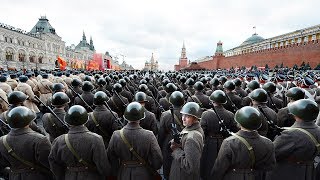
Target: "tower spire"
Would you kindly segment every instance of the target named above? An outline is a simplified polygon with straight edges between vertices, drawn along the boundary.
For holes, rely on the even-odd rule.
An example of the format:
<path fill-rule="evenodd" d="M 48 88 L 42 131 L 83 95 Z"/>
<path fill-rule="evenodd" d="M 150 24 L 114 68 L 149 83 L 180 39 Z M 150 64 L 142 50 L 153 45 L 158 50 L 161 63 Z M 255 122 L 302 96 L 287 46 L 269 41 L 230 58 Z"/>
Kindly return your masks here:
<path fill-rule="evenodd" d="M 83 40 L 87 41 L 86 40 L 86 38 L 84 30 L 83 31 Z"/>
<path fill-rule="evenodd" d="M 187 58 L 186 55 L 186 50 L 184 41 L 183 40 L 183 45 L 181 53 L 181 57 L 179 58 L 183 59 Z"/>

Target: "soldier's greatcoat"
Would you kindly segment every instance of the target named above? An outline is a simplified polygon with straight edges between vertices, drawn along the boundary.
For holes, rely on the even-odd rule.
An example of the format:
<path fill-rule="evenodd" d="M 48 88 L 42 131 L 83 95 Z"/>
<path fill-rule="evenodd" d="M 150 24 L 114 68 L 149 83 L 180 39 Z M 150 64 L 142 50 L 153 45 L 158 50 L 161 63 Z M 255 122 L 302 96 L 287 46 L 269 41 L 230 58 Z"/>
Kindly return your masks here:
<path fill-rule="evenodd" d="M 298 130 L 289 129 L 282 132 L 274 141 L 275 153 L 277 164 L 273 171 L 269 175 L 270 180 L 281 180 L 285 179 L 296 180 L 315 180 L 315 171 L 313 161 L 315 156 L 319 155 L 316 146 L 308 135 Z M 306 130 L 313 135 L 314 138 L 320 143 L 320 128 L 312 122 L 297 121 L 290 127 L 295 128 L 301 128 Z"/>
<path fill-rule="evenodd" d="M 44 136 L 34 131 L 29 128 L 23 128 L 19 129 L 12 129 L 7 136 L 6 140 L 9 145 L 19 157 L 25 160 L 33 163 L 50 171 L 48 156 L 50 152 L 51 145 L 48 139 Z M 11 167 L 10 180 L 47 180 L 52 178 L 52 174 L 50 172 L 48 173 L 42 172 L 38 169 L 31 170 L 32 168 L 24 164 L 12 156 L 8 154 L 8 151 L 5 147 L 3 141 L 3 136 L 0 139 L 0 168 Z"/>
<path fill-rule="evenodd" d="M 277 114 L 277 125 L 280 127 L 289 127 L 293 125 L 295 121 L 294 117 L 293 115 L 289 113 L 288 107 L 283 107 L 285 108 L 280 109 Z"/>
<path fill-rule="evenodd" d="M 267 171 L 272 170 L 275 165 L 275 156 L 273 143 L 268 139 L 264 137 L 259 135 L 256 131 L 245 131 L 241 130 L 236 133 L 248 141 L 248 142 L 253 148 L 255 158 L 255 162 L 252 168 L 250 159 L 251 160 L 248 149 L 239 139 L 234 136 L 232 136 L 224 140 L 222 144 L 213 168 L 211 173 L 212 179 L 219 180 L 249 180 L 247 179 L 263 180 L 266 175 Z"/>
<path fill-rule="evenodd" d="M 42 120 L 43 122 L 43 126 L 45 130 L 49 135 L 49 136 L 51 142 L 56 138 L 61 135 L 67 133 L 66 129 L 64 128 L 62 123 L 55 117 L 51 113 L 47 113 L 43 115 Z M 60 120 L 64 121 L 64 117 L 66 113 L 64 109 L 58 108 L 60 109 L 57 108 L 53 109 L 53 111 L 60 119 Z"/>
<path fill-rule="evenodd" d="M 148 180 L 152 180 L 153 175 L 148 169 L 145 165 L 139 163 L 137 159 L 130 151 L 126 144 L 123 141 L 120 136 L 120 130 L 114 132 L 111 138 L 107 151 L 108 157 L 110 161 L 113 175 L 117 177 L 118 180 L 139 179 Z M 123 129 L 124 135 L 135 151 L 147 162 L 148 162 L 150 167 L 155 170 L 160 169 L 163 160 L 160 148 L 153 133 L 140 127 L 139 124 L 134 124 L 128 123 Z"/>
<path fill-rule="evenodd" d="M 174 180 L 200 180 L 200 160 L 203 148 L 204 142 L 203 137 L 204 139 L 204 134 L 199 122 L 197 122 L 192 125 L 183 129 L 180 134 L 182 135 L 181 142 L 182 147 L 175 149 L 172 153 L 173 159 L 171 167 L 169 179 Z"/>
<path fill-rule="evenodd" d="M 81 96 L 92 109 L 93 106 L 93 102 L 94 94 L 90 92 L 84 91 L 83 92 L 81 95 Z M 75 106 L 76 105 L 80 105 L 84 107 L 87 111 L 87 112 L 91 112 L 91 109 L 78 97 L 76 97 L 74 101 Z"/>
<path fill-rule="evenodd" d="M 157 121 L 154 113 L 151 112 L 145 109 L 145 118 L 140 121 L 140 126 L 145 129 L 148 130 L 152 131 L 156 137 L 158 134 L 158 130 Z"/>
<path fill-rule="evenodd" d="M 49 161 L 51 170 L 54 174 L 57 180 L 104 180 L 110 171 L 110 167 L 102 137 L 96 134 L 89 131 L 86 127 L 82 125 L 83 126 L 72 126 L 68 132 L 69 140 L 71 145 L 80 157 L 88 163 L 96 167 L 94 169 L 90 168 L 82 163 L 81 164 L 78 160 L 68 148 L 65 141 L 65 135 L 62 135 L 55 139 L 52 144 L 52 148 L 49 157 Z"/>
<path fill-rule="evenodd" d="M 201 92 L 197 91 L 196 91 L 194 95 L 193 94 L 192 98 L 188 97 L 187 101 L 190 102 L 194 102 L 198 103 L 201 108 L 210 109 L 210 104 L 209 106 L 210 101 L 208 96 Z"/>

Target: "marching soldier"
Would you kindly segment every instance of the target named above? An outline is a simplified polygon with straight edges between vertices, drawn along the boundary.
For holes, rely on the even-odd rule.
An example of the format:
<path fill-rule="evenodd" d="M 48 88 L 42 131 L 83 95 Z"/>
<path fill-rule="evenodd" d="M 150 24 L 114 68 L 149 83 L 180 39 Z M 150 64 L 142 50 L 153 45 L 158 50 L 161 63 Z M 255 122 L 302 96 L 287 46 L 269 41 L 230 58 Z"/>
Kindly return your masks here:
<path fill-rule="evenodd" d="M 37 102 L 34 97 L 35 96 L 34 93 L 31 88 L 26 82 L 29 79 L 26 76 L 22 75 L 19 78 L 20 83 L 18 85 L 15 89 L 15 91 L 20 91 L 24 93 L 24 94 L 28 96 L 28 98 L 23 102 L 26 107 L 30 109 L 36 113 L 38 113 L 40 112 L 35 102 Z"/>
<path fill-rule="evenodd" d="M 206 91 L 206 95 L 210 96 L 212 93 L 213 92 L 216 90 L 220 90 L 218 88 L 219 84 L 219 80 L 216 78 L 212 78 L 214 79 L 211 79 L 209 83 L 210 83 L 211 89 Z"/>
<path fill-rule="evenodd" d="M 107 102 L 111 109 L 118 114 L 119 117 L 123 117 L 123 114 L 126 107 L 129 103 L 127 99 L 120 94 L 118 94 L 122 91 L 122 87 L 121 84 L 117 83 L 113 85 L 113 91 L 114 91 L 113 95 Z"/>
<path fill-rule="evenodd" d="M 239 96 L 234 93 L 235 87 L 235 85 L 233 81 L 229 80 L 230 81 L 226 81 L 223 86 L 225 91 L 225 93 L 228 98 L 227 97 L 227 102 L 224 106 L 226 109 L 234 113 L 239 109 L 241 108 L 242 100 Z"/>
<path fill-rule="evenodd" d="M 7 104 L 8 102 L 6 93 L 1 89 L 0 90 L 0 113 L 4 112 L 8 110 L 8 104 Z"/>
<path fill-rule="evenodd" d="M 73 87 L 71 87 L 75 92 L 72 91 L 72 96 L 71 100 L 70 98 L 71 102 L 70 104 L 74 104 L 74 101 L 77 96 L 76 93 L 80 94 L 84 93 L 83 92 L 82 88 L 81 90 L 82 82 L 80 79 L 76 78 L 74 78 L 71 83 L 71 86 Z"/>
<path fill-rule="evenodd" d="M 111 163 L 112 171 L 114 176 L 117 176 L 118 180 L 136 179 L 153 180 L 156 174 L 156 170 L 160 168 L 163 161 L 160 148 L 154 135 L 151 131 L 141 128 L 139 124 L 141 120 L 145 117 L 145 112 L 143 106 L 136 102 L 131 102 L 126 108 L 124 114 L 124 118 L 129 122 L 126 126 L 120 130 L 115 131 L 112 136 L 107 150 L 108 157 Z"/>
<path fill-rule="evenodd" d="M 15 74 L 10 74 L 10 79 L 7 80 L 7 84 L 10 85 L 12 90 L 13 90 L 17 87 L 18 83 L 16 79 L 17 77 L 17 75 Z"/>
<path fill-rule="evenodd" d="M 132 93 L 128 90 L 127 89 L 127 84 L 126 80 L 122 79 L 120 79 L 119 82 L 121 84 L 122 88 L 122 92 L 120 92 L 121 95 L 127 98 L 129 102 L 132 102 L 133 98 L 134 98 Z"/>
<path fill-rule="evenodd" d="M 246 97 L 247 96 L 247 92 L 241 88 L 242 82 L 240 78 L 237 78 L 233 80 L 233 81 L 235 85 L 235 90 L 238 95 L 242 98 Z"/>
<path fill-rule="evenodd" d="M 156 137 L 158 134 L 158 130 L 157 121 L 154 113 L 153 113 L 149 111 L 145 108 L 145 118 L 140 121 L 140 126 L 145 129 L 152 131 Z M 145 102 L 147 102 L 147 98 L 145 93 L 143 92 L 137 92 L 135 95 L 134 99 L 135 101 L 140 103 L 143 107 L 145 106 Z"/>
<path fill-rule="evenodd" d="M 36 85 L 31 79 L 32 75 L 31 73 L 27 73 L 26 76 L 27 78 L 28 76 L 28 80 L 26 82 L 29 86 L 30 84 L 30 86 L 33 90 Z"/>
<path fill-rule="evenodd" d="M 48 80 L 48 74 L 44 74 L 43 73 L 42 78 L 33 89 L 33 90 L 36 94 L 39 93 L 40 93 L 40 99 L 41 101 L 46 103 L 49 98 L 52 97 L 52 89 L 53 83 Z"/>
<path fill-rule="evenodd" d="M 183 91 L 185 95 L 186 94 L 189 93 L 191 95 L 192 95 L 196 92 L 195 91 L 194 87 L 193 87 L 195 83 L 193 79 L 192 78 L 188 78 L 186 82 L 187 87 L 188 86 L 186 90 Z M 184 97 L 187 99 L 188 97 L 189 96 Z"/>
<path fill-rule="evenodd" d="M 121 125 L 117 123 L 117 121 L 118 115 L 114 112 L 109 110 L 105 105 L 105 103 L 108 99 L 107 95 L 103 91 L 99 91 L 95 93 L 93 101 L 94 101 L 95 108 L 93 112 L 89 113 L 89 119 L 87 123 L 86 124 L 87 128 L 92 132 L 99 134 L 103 138 L 106 149 L 107 148 L 111 137 L 114 131 L 120 129 Z"/>
<path fill-rule="evenodd" d="M 284 102 L 280 99 L 274 96 L 274 95 L 276 92 L 277 87 L 276 86 L 273 82 L 267 82 L 267 83 L 262 86 L 262 87 L 268 94 L 268 101 L 267 106 L 274 110 L 274 111 L 278 112 L 278 110 L 282 108 L 284 106 Z"/>
<path fill-rule="evenodd" d="M 48 156 L 50 152 L 51 145 L 48 139 L 44 136 L 40 134 L 33 131 L 29 126 L 32 121 L 36 119 L 36 114 L 32 111 L 25 107 L 22 106 L 13 108 L 8 114 L 7 117 L 8 123 L 12 129 L 11 130 L 8 135 L 2 136 L 0 139 L 0 168 L 2 169 L 5 167 L 10 167 L 9 179 L 42 180 L 48 180 L 52 179 L 52 175 L 49 167 Z"/>
<path fill-rule="evenodd" d="M 278 113 L 277 114 L 277 125 L 280 127 L 288 127 L 292 126 L 295 122 L 294 116 L 290 113 L 288 107 L 283 107 L 285 108 L 280 109 Z M 304 99 L 305 95 L 305 93 L 301 88 L 297 87 L 292 87 L 294 88 L 291 88 L 287 91 L 286 96 L 287 96 L 289 100 L 289 104 L 301 99 Z"/>
<path fill-rule="evenodd" d="M 52 143 L 54 139 L 61 135 L 66 133 L 65 125 L 50 113 L 45 113 L 42 118 L 43 126 L 46 131 L 49 135 L 49 138 Z M 64 121 L 65 113 L 66 115 L 65 107 L 69 105 L 68 104 L 70 101 L 69 97 L 64 93 L 62 92 L 58 92 L 54 94 L 52 98 L 51 105 L 55 107 L 53 110 L 53 111 L 60 119 L 60 120 Z"/>
<path fill-rule="evenodd" d="M 257 82 L 259 81 L 253 80 L 249 82 L 247 86 L 248 86 L 247 90 L 245 90 L 249 93 L 258 88 L 260 88 L 260 84 Z M 250 106 L 252 102 L 249 96 L 247 96 L 243 98 L 242 101 L 242 106 Z"/>
<path fill-rule="evenodd" d="M 202 82 L 199 81 L 194 84 L 194 89 L 196 90 L 194 94 L 190 98 L 189 96 L 187 102 L 191 102 L 192 101 L 199 104 L 200 107 L 206 109 L 210 109 L 210 107 L 209 102 L 210 104 L 209 98 L 208 96 L 204 94 L 203 89 L 204 91 L 204 86 Z"/>
<path fill-rule="evenodd" d="M 264 89 L 260 88 L 258 88 L 251 92 L 249 95 L 252 101 L 252 107 L 256 108 L 257 110 L 261 112 L 260 115 L 261 115 L 262 123 L 261 127 L 258 130 L 259 134 L 273 140 L 272 129 L 269 129 L 268 124 L 273 123 L 273 124 L 277 124 L 276 119 L 277 121 L 277 115 L 275 111 L 270 108 L 266 105 L 267 101 L 267 93 Z"/>
<path fill-rule="evenodd" d="M 320 128 L 313 122 L 317 117 L 319 110 L 318 105 L 314 101 L 306 99 L 302 99 L 297 101 L 293 102 L 288 105 L 289 112 L 294 115 L 296 121 L 291 127 L 284 131 L 276 138 L 274 142 L 275 150 L 275 155 L 277 162 L 277 164 L 272 173 L 270 173 L 269 178 L 270 180 L 287 179 L 312 180 L 316 179 L 315 176 L 314 159 L 320 152 L 319 146 L 320 138 Z"/>
<path fill-rule="evenodd" d="M 165 88 L 165 89 L 167 93 L 167 95 L 159 100 L 159 104 L 162 106 L 165 111 L 169 110 L 169 109 L 171 105 L 169 101 L 169 98 L 172 93 L 177 90 L 176 84 L 175 86 L 173 83 L 168 83 Z"/>
<path fill-rule="evenodd" d="M 237 111 L 235 115 L 235 119 L 240 127 L 242 129 L 223 141 L 212 171 L 212 179 L 219 180 L 248 180 L 246 179 L 265 180 L 266 172 L 272 170 L 275 165 L 275 159 L 274 146 L 270 140 L 262 136 L 260 136 L 256 130 L 260 127 L 262 122 L 261 117 L 259 111 L 252 107 L 246 106 Z"/>
<path fill-rule="evenodd" d="M 6 83 L 7 81 L 7 77 L 2 75 L 0 77 L 0 89 L 2 89 L 6 94 L 10 94 L 12 91 L 11 86 Z"/>
<path fill-rule="evenodd" d="M 84 81 L 82 88 L 82 92 L 83 91 L 81 95 L 82 99 L 80 97 L 76 97 L 74 101 L 75 106 L 76 105 L 80 105 L 86 108 L 87 112 L 91 112 L 92 111 L 91 109 L 93 105 L 93 101 L 94 95 L 91 91 L 92 91 L 94 87 L 90 81 Z M 82 101 L 84 100 L 85 102 Z M 87 103 L 88 105 L 85 104 Z M 89 105 L 90 107 L 87 106 Z"/>
<path fill-rule="evenodd" d="M 56 179 L 67 179 L 88 180 L 86 179 L 104 180 L 110 171 L 110 168 L 103 140 L 101 136 L 97 134 L 90 132 L 84 125 L 88 120 L 88 114 L 84 107 L 77 105 L 70 108 L 65 117 L 65 121 L 70 127 L 69 132 L 66 134 L 60 136 L 53 141 L 52 148 L 49 157 L 50 168 L 54 175 Z"/>
<path fill-rule="evenodd" d="M 183 130 L 184 128 L 183 123 L 182 123 L 180 111 L 185 102 L 184 97 L 182 93 L 178 91 L 174 91 L 170 96 L 169 100 L 173 107 L 173 111 L 169 110 L 162 113 L 160 120 L 160 125 L 158 138 L 158 142 L 161 148 L 162 153 L 164 161 L 163 162 L 163 173 L 165 178 L 168 179 L 169 177 L 172 160 L 171 151 L 169 144 L 170 140 L 173 138 L 172 133 L 172 127 L 173 121 L 175 121 L 176 127 L 179 132 Z M 171 113 L 173 112 L 173 116 Z"/>
<path fill-rule="evenodd" d="M 199 120 L 201 116 L 201 111 L 200 107 L 197 103 L 193 102 L 188 102 L 182 107 L 181 111 L 183 124 L 185 127 L 180 133 L 181 137 L 180 144 L 172 140 L 170 148 L 172 149 L 172 155 L 173 159 L 171 167 L 169 179 L 174 180 L 200 180 L 200 160 L 203 148 L 204 133 L 200 125 Z"/>
<path fill-rule="evenodd" d="M 148 95 L 148 93 L 149 91 L 151 96 L 152 95 L 150 91 L 148 89 L 147 85 L 143 84 L 141 84 L 138 89 L 139 91 L 143 92 L 147 95 L 146 99 L 147 97 L 147 101 L 145 103 L 145 108 L 149 111 L 153 113 L 158 115 L 158 110 L 155 104 L 155 100 L 157 99 L 153 99 L 153 97 Z"/>

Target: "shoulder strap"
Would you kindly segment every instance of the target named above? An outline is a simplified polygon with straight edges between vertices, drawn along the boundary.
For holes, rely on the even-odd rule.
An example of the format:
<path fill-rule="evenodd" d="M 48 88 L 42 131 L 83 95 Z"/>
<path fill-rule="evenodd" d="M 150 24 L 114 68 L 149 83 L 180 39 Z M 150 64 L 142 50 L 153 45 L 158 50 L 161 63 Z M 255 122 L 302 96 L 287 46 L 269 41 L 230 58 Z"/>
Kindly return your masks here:
<path fill-rule="evenodd" d="M 295 128 L 291 127 L 287 129 L 299 130 L 299 131 L 304 133 L 304 134 L 308 135 L 316 147 L 318 153 L 320 153 L 320 145 L 319 143 L 311 133 L 306 130 L 302 128 Z"/>
<path fill-rule="evenodd" d="M 102 128 L 96 119 L 92 111 L 91 113 L 89 113 L 92 119 L 96 126 L 97 128 L 98 126 L 98 129 L 102 132 L 104 136 L 107 136 L 108 135 L 106 131 Z"/>
<path fill-rule="evenodd" d="M 95 166 L 91 164 L 90 164 L 81 158 L 72 146 L 69 140 L 68 134 L 65 134 L 64 138 L 67 146 L 68 148 L 71 152 L 77 159 L 79 163 L 81 163 L 86 166 L 91 168 L 95 169 Z"/>
<path fill-rule="evenodd" d="M 194 94 L 192 97 L 194 97 L 197 102 L 195 103 L 198 103 L 201 108 L 202 106 L 202 104 L 198 97 L 197 98 Z"/>
<path fill-rule="evenodd" d="M 182 130 L 184 127 L 181 123 L 179 119 L 175 113 L 174 115 L 174 119 L 178 125 L 179 125 Z"/>
<path fill-rule="evenodd" d="M 255 163 L 255 158 L 254 151 L 253 147 L 249 144 L 247 140 L 246 140 L 242 137 L 234 133 L 231 133 L 231 135 L 239 139 L 247 148 L 249 152 L 249 155 L 251 163 L 251 167 L 253 168 Z"/>
<path fill-rule="evenodd" d="M 128 141 L 124 135 L 123 129 L 121 129 L 120 132 L 120 136 L 123 141 L 129 149 L 129 150 L 138 160 L 141 163 L 146 166 L 147 169 L 154 174 L 157 174 L 156 170 L 155 170 L 149 166 L 149 164 L 134 150 L 132 146 Z"/>
<path fill-rule="evenodd" d="M 17 160 L 26 165 L 30 167 L 31 167 L 32 171 L 33 169 L 37 169 L 41 171 L 41 172 L 48 173 L 49 175 L 50 171 L 49 170 L 43 167 L 33 164 L 33 163 L 26 160 L 17 155 L 14 151 L 10 146 L 7 141 L 7 135 L 3 136 L 3 143 L 8 153 Z"/>

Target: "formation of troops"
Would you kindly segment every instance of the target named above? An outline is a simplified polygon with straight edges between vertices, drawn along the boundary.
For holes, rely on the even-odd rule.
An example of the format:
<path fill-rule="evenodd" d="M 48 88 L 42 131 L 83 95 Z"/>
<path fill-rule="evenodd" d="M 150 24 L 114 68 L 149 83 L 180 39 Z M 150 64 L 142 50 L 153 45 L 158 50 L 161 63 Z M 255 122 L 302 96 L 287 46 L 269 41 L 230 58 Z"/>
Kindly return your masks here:
<path fill-rule="evenodd" d="M 320 179 L 320 117 L 319 113 L 320 93 L 320 73 L 311 71 L 296 71 L 285 69 L 270 72 L 264 71 L 217 71 L 195 72 L 158 72 L 126 71 L 121 72 L 81 71 L 53 71 L 1 72 L 0 80 L 0 179 L 25 180 L 87 180 L 110 179 L 127 180 L 132 179 L 201 180 L 281 180 L 285 179 L 296 180 L 311 180 Z"/>

